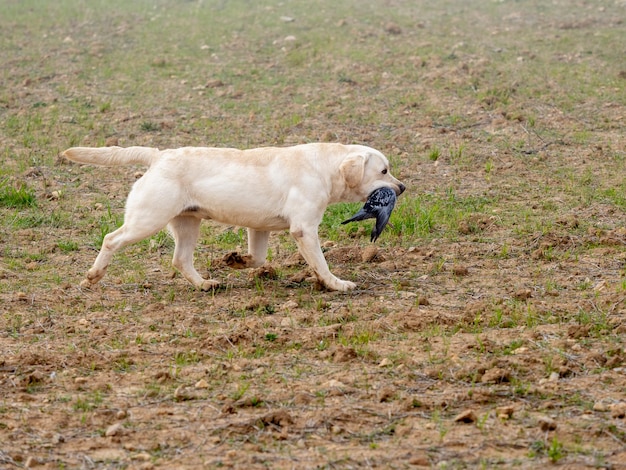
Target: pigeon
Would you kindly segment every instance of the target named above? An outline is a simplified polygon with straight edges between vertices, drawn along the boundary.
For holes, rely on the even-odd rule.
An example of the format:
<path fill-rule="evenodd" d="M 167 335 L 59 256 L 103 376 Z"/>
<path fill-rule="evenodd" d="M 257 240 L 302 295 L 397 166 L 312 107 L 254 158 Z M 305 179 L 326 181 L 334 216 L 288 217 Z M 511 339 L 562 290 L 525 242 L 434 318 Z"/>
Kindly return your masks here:
<path fill-rule="evenodd" d="M 376 218 L 376 224 L 371 233 L 371 242 L 375 242 L 387 224 L 396 202 L 396 194 L 394 190 L 388 187 L 382 187 L 372 192 L 369 196 L 363 207 L 351 218 L 340 223 L 343 224 L 372 218 Z"/>

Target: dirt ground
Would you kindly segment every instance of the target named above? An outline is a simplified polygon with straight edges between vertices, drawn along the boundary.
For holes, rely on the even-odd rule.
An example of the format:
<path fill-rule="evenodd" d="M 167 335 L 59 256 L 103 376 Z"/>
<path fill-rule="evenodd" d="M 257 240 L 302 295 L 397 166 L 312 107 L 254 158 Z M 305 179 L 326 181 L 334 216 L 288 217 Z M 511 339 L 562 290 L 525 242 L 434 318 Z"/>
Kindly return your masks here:
<path fill-rule="evenodd" d="M 626 208 L 624 192 L 626 63 L 610 68 L 601 92 L 565 103 L 517 90 L 508 100 L 493 92 L 470 100 L 454 91 L 480 85 L 498 66 L 498 52 L 467 52 L 459 45 L 453 57 L 419 52 L 441 36 L 431 10 L 420 22 L 410 2 L 389 2 L 407 17 L 392 21 L 379 17 L 363 23 L 348 15 L 329 23 L 352 33 L 356 43 L 401 40 L 407 71 L 394 70 L 389 64 L 362 65 L 346 75 L 346 62 L 336 63 L 331 87 L 326 95 L 310 82 L 287 86 L 292 103 L 262 88 L 255 94 L 238 82 L 241 65 L 219 62 L 222 71 L 234 69 L 231 79 L 212 79 L 198 91 L 195 81 L 174 77 L 167 92 L 173 101 L 184 95 L 208 97 L 205 104 L 159 105 L 144 111 L 123 107 L 123 97 L 108 97 L 112 108 L 102 109 L 98 86 L 106 88 L 111 77 L 85 78 L 79 68 L 106 60 L 112 47 L 95 34 L 79 46 L 70 27 L 49 33 L 56 72 L 50 75 L 44 62 L 35 68 L 29 59 L 7 58 L 1 102 L 3 177 L 34 189 L 37 208 L 3 208 L 0 247 L 0 468 L 178 468 L 544 468 L 549 467 L 626 469 Z M 124 197 L 141 169 L 93 169 L 63 162 L 55 155 L 73 142 L 83 111 L 95 124 L 80 137 L 84 145 L 185 145 L 205 140 L 201 126 L 232 126 L 229 145 L 286 144 L 312 140 L 347 140 L 369 144 L 387 153 L 408 189 L 394 222 L 400 227 L 434 204 L 465 208 L 451 222 L 436 213 L 426 236 L 388 229 L 373 249 L 369 242 L 369 225 L 334 236 L 328 226 L 320 229 L 326 258 L 337 276 L 357 282 L 357 291 L 346 293 L 320 291 L 286 233 L 271 235 L 271 261 L 260 271 L 233 270 L 223 266 L 223 256 L 246 245 L 235 230 L 210 225 L 197 251 L 197 264 L 224 284 L 214 292 L 200 292 L 170 272 L 171 242 L 159 237 L 121 253 L 101 284 L 85 290 L 78 285 L 96 255 L 95 239 L 106 221 L 122 215 Z M 532 15 L 512 2 L 504 2 L 507 16 L 474 17 L 490 34 L 510 38 L 528 25 L 544 28 L 547 38 L 575 36 L 569 53 L 549 53 L 557 63 L 601 68 L 603 55 L 595 53 L 594 30 L 619 31 L 625 16 L 623 2 L 575 2 L 585 14 L 574 16 L 563 1 L 542 17 L 541 6 L 531 1 Z M 394 100 L 393 110 L 371 122 L 370 111 L 406 86 L 411 72 L 420 75 L 414 89 L 421 101 Z M 287 106 L 266 120 L 241 102 L 274 98 Z M 182 56 L 182 47 L 171 57 L 160 49 L 146 59 L 155 73 Z M 512 62 L 541 68 L 542 51 L 514 50 Z M 114 17 L 113 45 L 120 35 L 138 41 L 137 26 Z M 301 109 L 300 96 L 306 96 L 316 117 L 286 125 L 290 115 Z M 284 16 L 284 7 L 269 9 L 281 29 L 305 20 Z M 242 32 L 223 46 L 234 55 L 249 45 Z M 287 30 L 271 46 L 282 56 L 292 43 Z M 254 64 L 261 70 L 281 70 L 281 58 L 270 64 Z M 452 28 L 450 46 L 470 39 Z M 86 111 L 71 107 L 88 95 L 93 104 Z M 85 32 L 100 23 L 91 19 L 75 26 Z M 522 88 L 512 72 L 501 80 Z M 219 99 L 235 101 L 232 108 L 218 108 Z M 35 112 L 42 112 L 44 125 L 36 129 Z M 2 22 L 19 32 L 22 22 Z M 33 129 L 14 123 L 29 118 Z M 291 55 L 289 71 L 301 64 Z M 407 43 L 418 52 L 406 56 Z"/>

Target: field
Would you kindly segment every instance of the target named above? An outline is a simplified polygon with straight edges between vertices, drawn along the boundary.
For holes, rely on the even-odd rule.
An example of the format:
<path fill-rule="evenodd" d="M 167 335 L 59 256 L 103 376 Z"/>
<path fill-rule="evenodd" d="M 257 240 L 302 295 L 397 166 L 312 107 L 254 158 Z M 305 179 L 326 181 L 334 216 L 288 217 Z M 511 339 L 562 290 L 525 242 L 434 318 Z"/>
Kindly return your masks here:
<path fill-rule="evenodd" d="M 626 3 L 622 0 L 377 1 L 121 0 L 2 0 L 0 24 L 0 468 L 84 469 L 315 468 L 626 468 Z M 144 168 L 100 168 L 67 163 L 58 153 L 71 146 L 144 145 L 166 148 L 193 145 L 244 148 L 317 141 L 362 143 L 388 155 L 395 173 L 408 187 L 374 249 L 368 241 L 372 222 L 341 225 L 361 204 L 331 205 L 319 230 L 326 257 L 334 274 L 359 284 L 355 292 L 337 293 L 318 288 L 287 232 L 271 235 L 269 264 L 263 270 L 235 270 L 224 266 L 224 256 L 246 248 L 245 230 L 205 222 L 195 260 L 202 273 L 222 281 L 220 290 L 199 292 L 171 269 L 173 242 L 165 231 L 118 254 L 102 282 L 89 290 L 79 286 L 105 235 L 122 223 L 125 196 Z"/>

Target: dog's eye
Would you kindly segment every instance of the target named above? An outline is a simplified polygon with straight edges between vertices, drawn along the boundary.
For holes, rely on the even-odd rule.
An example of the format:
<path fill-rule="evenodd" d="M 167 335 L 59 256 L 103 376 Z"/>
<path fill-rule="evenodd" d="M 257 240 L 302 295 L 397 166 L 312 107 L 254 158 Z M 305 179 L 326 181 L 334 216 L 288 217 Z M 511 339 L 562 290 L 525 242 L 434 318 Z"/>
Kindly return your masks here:
<path fill-rule="evenodd" d="M 383 169 L 385 170 L 382 170 L 382 174 L 387 174 L 388 170 L 387 169 Z"/>

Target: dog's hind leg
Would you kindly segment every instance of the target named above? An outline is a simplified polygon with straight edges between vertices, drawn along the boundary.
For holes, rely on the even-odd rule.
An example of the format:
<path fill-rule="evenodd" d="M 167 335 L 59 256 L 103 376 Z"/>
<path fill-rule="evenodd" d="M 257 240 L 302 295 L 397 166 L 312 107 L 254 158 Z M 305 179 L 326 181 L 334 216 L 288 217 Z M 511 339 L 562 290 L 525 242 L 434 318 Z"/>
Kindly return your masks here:
<path fill-rule="evenodd" d="M 249 228 L 248 229 L 248 250 L 249 258 L 247 261 L 247 267 L 260 267 L 265 263 L 267 255 L 270 231 L 261 231 Z"/>
<path fill-rule="evenodd" d="M 113 256 L 116 252 L 129 245 L 135 243 L 153 235 L 163 228 L 165 223 L 160 224 L 154 221 L 149 224 L 143 224 L 126 222 L 118 229 L 108 234 L 104 237 L 101 249 L 92 267 L 88 272 L 86 278 L 80 285 L 87 287 L 100 281 L 105 274 Z"/>
<path fill-rule="evenodd" d="M 172 263 L 188 281 L 201 290 L 208 290 L 217 287 L 220 281 L 203 279 L 193 265 L 193 255 L 200 230 L 201 219 L 190 216 L 177 216 L 169 222 L 168 227 L 174 238 L 175 242 L 175 248 Z"/>

